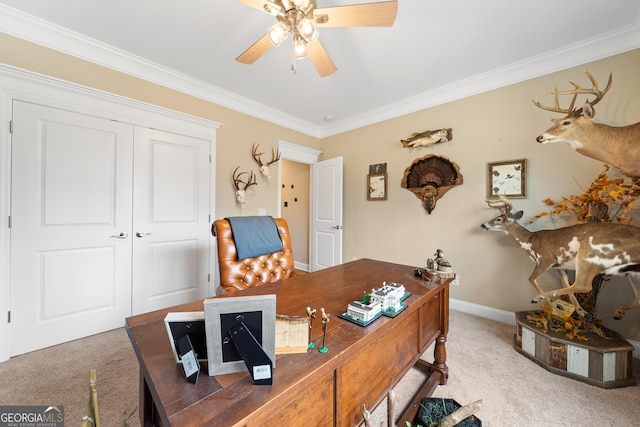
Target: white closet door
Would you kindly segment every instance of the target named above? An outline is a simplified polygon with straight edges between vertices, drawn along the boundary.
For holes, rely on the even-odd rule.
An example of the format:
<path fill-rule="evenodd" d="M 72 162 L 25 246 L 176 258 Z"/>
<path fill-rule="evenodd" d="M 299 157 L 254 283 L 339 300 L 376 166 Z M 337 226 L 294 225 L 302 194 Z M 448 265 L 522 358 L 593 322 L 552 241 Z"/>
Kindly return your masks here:
<path fill-rule="evenodd" d="M 133 127 L 125 124 L 27 103 L 15 101 L 13 105 L 11 247 L 11 299 L 10 354 L 15 355 L 122 326 L 125 317 L 131 314 L 131 248 Z"/>
<path fill-rule="evenodd" d="M 209 141 L 143 128 L 135 127 L 135 136 L 133 247 L 133 315 L 206 297 L 208 292 L 210 227 L 209 218 L 209 171 L 210 145 Z"/>

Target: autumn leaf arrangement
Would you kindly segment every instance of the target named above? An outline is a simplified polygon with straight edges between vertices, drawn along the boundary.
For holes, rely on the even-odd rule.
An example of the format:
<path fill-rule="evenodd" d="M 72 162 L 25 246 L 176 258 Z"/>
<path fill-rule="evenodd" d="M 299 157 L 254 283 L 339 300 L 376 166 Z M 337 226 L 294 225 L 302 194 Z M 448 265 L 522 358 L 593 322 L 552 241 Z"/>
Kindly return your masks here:
<path fill-rule="evenodd" d="M 549 209 L 533 217 L 530 224 L 541 218 L 549 216 L 571 215 L 576 218 L 576 223 L 599 222 L 617 222 L 623 224 L 630 224 L 634 218 L 631 214 L 635 211 L 637 199 L 640 195 L 640 178 L 617 177 L 613 178 L 609 176 L 610 165 L 604 164 L 604 170 L 598 175 L 587 189 L 581 195 L 569 195 L 558 201 L 547 198 L 543 202 Z M 588 330 L 603 335 L 595 314 L 598 293 L 608 277 L 600 275 L 594 279 L 592 291 L 586 294 L 575 294 L 582 307 L 590 314 L 587 319 L 581 318 L 569 308 L 570 304 L 563 300 L 547 302 L 541 306 L 541 310 L 534 312 L 530 312 L 527 316 L 529 323 L 533 324 L 545 333 L 549 330 L 559 333 L 564 333 L 567 338 L 585 340 L 587 339 L 583 332 Z"/>
<path fill-rule="evenodd" d="M 608 174 L 610 166 L 605 164 L 604 169 L 581 195 L 570 195 L 558 201 L 547 198 L 543 202 L 549 209 L 537 215 L 529 222 L 532 223 L 541 217 L 565 214 L 570 214 L 576 217 L 576 223 L 597 222 L 617 222 L 623 224 L 630 224 L 633 219 L 629 214 L 636 209 L 636 202 L 640 192 L 640 178 L 610 178 Z"/>

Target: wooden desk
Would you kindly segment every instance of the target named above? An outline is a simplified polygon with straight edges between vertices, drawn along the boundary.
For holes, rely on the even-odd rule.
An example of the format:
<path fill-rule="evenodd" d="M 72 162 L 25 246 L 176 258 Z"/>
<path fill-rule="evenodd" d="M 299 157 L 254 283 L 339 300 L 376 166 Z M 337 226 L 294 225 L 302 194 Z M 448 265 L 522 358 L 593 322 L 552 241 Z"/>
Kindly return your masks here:
<path fill-rule="evenodd" d="M 327 354 L 311 349 L 305 354 L 277 355 L 272 386 L 255 386 L 247 373 L 210 377 L 204 368 L 197 385 L 187 383 L 181 366 L 175 364 L 163 320 L 167 312 L 203 311 L 203 300 L 128 318 L 126 328 L 140 364 L 140 418 L 143 426 L 272 426 L 295 425 L 352 426 L 362 421 L 363 406 L 373 409 L 385 398 L 387 393 L 414 365 L 431 375 L 399 421 L 411 420 L 417 409 L 419 399 L 431 394 L 438 385 L 446 383 L 448 376 L 445 345 L 448 329 L 449 283 L 429 284 L 413 275 L 414 267 L 363 259 L 327 269 L 236 293 L 231 296 L 276 294 L 276 313 L 291 315 L 306 315 L 306 306 L 318 309 L 323 306 L 330 315 L 326 336 Z M 365 328 L 337 317 L 346 310 L 348 302 L 360 299 L 364 293 L 382 285 L 382 281 L 402 283 L 412 295 L 404 301 L 409 306 L 394 318 L 382 317 Z M 434 363 L 425 363 L 418 358 L 435 340 Z M 319 348 L 322 343 L 321 321 L 317 318 L 312 329 L 314 341 Z"/>

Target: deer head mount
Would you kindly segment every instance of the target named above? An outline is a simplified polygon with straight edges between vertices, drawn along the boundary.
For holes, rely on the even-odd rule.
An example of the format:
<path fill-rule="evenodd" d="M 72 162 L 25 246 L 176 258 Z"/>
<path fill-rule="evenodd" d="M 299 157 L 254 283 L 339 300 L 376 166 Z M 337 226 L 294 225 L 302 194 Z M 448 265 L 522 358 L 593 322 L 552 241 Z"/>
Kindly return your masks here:
<path fill-rule="evenodd" d="M 259 145 L 253 144 L 252 154 L 254 159 L 259 166 L 259 169 L 263 176 L 270 178 L 270 173 L 269 166 L 274 163 L 280 160 L 280 152 L 272 148 L 272 158 L 270 162 L 264 163 L 262 162 L 261 157 L 265 152 L 257 152 Z"/>
<path fill-rule="evenodd" d="M 245 201 L 246 189 L 253 185 L 257 185 L 256 177 L 253 171 L 251 171 L 247 181 L 244 181 L 241 177 L 248 172 L 238 172 L 240 166 L 237 166 L 233 173 L 233 179 L 235 190 L 235 194 L 237 202 L 244 208 Z"/>
<path fill-rule="evenodd" d="M 536 138 L 537 142 L 544 144 L 559 142 L 568 142 L 572 148 L 581 154 L 614 166 L 623 174 L 633 178 L 640 177 L 640 122 L 625 127 L 616 127 L 595 123 L 592 120 L 595 115 L 594 105 L 601 101 L 612 86 L 612 74 L 610 74 L 608 82 L 604 90 L 599 90 L 597 81 L 590 72 L 584 71 L 592 84 L 592 88 L 583 88 L 574 82 L 570 81 L 575 89 L 562 91 L 556 90 L 552 93 L 555 97 L 555 105 L 551 107 L 544 106 L 537 101 L 533 101 L 536 106 L 545 110 L 565 114 L 564 118 L 552 120 L 554 125 Z M 574 108 L 578 95 L 594 95 L 595 99 L 586 101 L 582 107 Z M 568 108 L 560 108 L 559 97 L 562 95 L 573 95 Z"/>

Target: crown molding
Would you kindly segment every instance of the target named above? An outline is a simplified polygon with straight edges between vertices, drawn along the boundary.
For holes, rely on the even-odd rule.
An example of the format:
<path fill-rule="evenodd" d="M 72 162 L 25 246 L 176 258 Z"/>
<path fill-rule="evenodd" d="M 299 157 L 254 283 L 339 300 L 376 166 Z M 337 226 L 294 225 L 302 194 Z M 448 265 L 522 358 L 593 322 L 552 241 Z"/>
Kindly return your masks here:
<path fill-rule="evenodd" d="M 466 79 L 409 97 L 400 101 L 338 121 L 320 127 L 283 112 L 157 64 L 7 6 L 0 3 L 0 31 L 36 44 L 169 88 L 203 99 L 222 106 L 320 139 L 488 91 L 635 49 L 640 47 L 640 15 L 632 25 L 574 44 Z"/>
<path fill-rule="evenodd" d="M 299 118 L 277 110 L 272 107 L 265 105 L 165 67 L 109 45 L 7 6 L 0 3 L 0 31 L 15 37 L 130 75 L 222 106 L 315 137 L 319 137 L 320 132 L 318 127 Z"/>
<path fill-rule="evenodd" d="M 424 92 L 391 104 L 350 117 L 348 121 L 336 122 L 322 128 L 321 139 L 341 133 L 450 102 L 535 78 L 636 49 L 640 47 L 640 15 L 632 25 L 543 54 L 480 74 L 460 81 Z"/>

